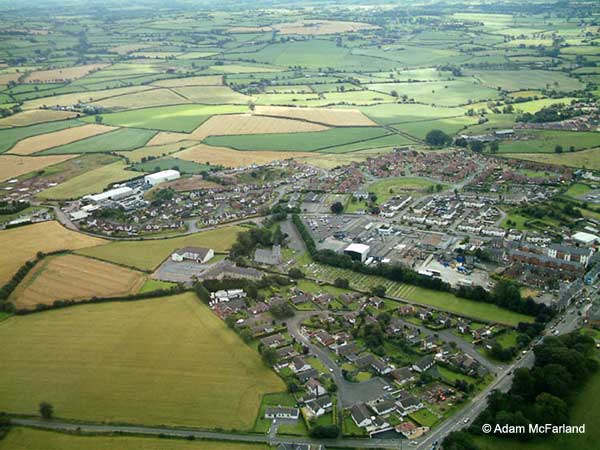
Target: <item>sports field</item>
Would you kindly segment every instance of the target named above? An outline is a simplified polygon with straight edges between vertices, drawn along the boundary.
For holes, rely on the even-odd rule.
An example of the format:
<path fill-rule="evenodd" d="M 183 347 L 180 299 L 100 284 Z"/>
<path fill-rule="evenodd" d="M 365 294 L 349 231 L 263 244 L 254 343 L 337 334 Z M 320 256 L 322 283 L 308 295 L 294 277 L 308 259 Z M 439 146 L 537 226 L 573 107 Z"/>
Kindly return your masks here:
<path fill-rule="evenodd" d="M 71 300 L 88 299 L 94 297 L 106 297 L 121 296 L 136 293 L 141 287 L 146 277 L 140 272 L 135 271 L 109 263 L 76 255 L 61 255 L 48 257 L 34 268 L 19 285 L 10 298 L 17 308 L 33 309 L 38 304 L 51 304 L 56 300 Z"/>
<path fill-rule="evenodd" d="M 0 410 L 35 415 L 39 401 L 49 401 L 55 406 L 55 416 L 95 421 L 194 426 L 192 427 L 251 429 L 263 394 L 285 390 L 284 383 L 261 362 L 261 358 L 190 292 L 180 295 L 143 301 L 85 305 L 8 319 L 0 323 L 0 340 L 5 344 L 0 352 L 4 367 L 0 374 Z"/>
<path fill-rule="evenodd" d="M 268 447 L 262 444 L 251 444 L 231 442 L 201 441 L 171 440 L 147 437 L 84 436 L 25 428 L 13 428 L 6 438 L 0 441 L 0 450 L 123 450 L 268 450 Z"/>
<path fill-rule="evenodd" d="M 84 250 L 79 254 L 93 257 L 146 271 L 151 271 L 157 268 L 159 264 L 175 250 L 188 246 L 210 247 L 217 252 L 227 252 L 236 239 L 237 234 L 244 229 L 235 225 L 174 238 L 145 240 L 146 241 L 116 241 L 97 247 Z"/>
<path fill-rule="evenodd" d="M 49 221 L 0 231 L 0 276 L 0 283 L 4 283 L 27 261 L 34 258 L 38 251 L 49 252 L 66 249 L 78 249 L 103 244 L 106 240 L 90 237 L 86 235 L 68 230 L 55 221 Z"/>

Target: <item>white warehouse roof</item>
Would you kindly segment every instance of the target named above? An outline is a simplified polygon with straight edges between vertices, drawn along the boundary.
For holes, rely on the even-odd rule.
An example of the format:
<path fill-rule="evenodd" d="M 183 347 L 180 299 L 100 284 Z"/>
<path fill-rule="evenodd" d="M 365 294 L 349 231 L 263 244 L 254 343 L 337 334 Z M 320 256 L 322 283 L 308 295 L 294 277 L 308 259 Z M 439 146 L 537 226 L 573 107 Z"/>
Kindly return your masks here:
<path fill-rule="evenodd" d="M 176 170 L 172 169 L 166 170 L 147 175 L 144 178 L 145 182 L 154 185 L 164 181 L 172 180 L 180 178 L 180 172 Z"/>
<path fill-rule="evenodd" d="M 362 244 L 353 243 L 346 247 L 344 251 L 347 252 L 353 252 L 361 254 L 365 254 L 369 252 L 370 248 L 368 245 Z"/>
<path fill-rule="evenodd" d="M 581 243 L 590 244 L 596 242 L 599 238 L 599 237 L 593 234 L 584 232 L 576 232 L 572 237 L 572 239 Z"/>
<path fill-rule="evenodd" d="M 90 200 L 94 202 L 100 202 L 105 201 L 111 199 L 121 199 L 133 194 L 133 189 L 126 186 L 115 188 L 104 192 L 92 195 L 88 195 L 83 198 Z"/>

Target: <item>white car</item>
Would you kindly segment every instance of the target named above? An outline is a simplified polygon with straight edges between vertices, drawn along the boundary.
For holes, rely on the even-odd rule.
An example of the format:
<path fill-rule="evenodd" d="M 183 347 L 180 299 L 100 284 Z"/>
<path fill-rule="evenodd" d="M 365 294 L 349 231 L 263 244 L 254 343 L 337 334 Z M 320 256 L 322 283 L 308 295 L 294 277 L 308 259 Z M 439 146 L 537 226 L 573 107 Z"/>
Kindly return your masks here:
<path fill-rule="evenodd" d="M 464 424 L 467 424 L 469 422 L 469 418 L 467 416 L 463 421 Z"/>

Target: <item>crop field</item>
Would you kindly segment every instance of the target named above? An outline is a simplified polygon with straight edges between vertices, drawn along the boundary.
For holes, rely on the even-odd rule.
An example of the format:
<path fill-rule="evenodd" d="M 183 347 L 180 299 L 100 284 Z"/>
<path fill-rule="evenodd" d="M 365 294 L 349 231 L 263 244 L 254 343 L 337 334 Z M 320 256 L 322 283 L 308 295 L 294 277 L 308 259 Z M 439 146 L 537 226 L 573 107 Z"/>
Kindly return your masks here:
<path fill-rule="evenodd" d="M 191 103 L 191 101 L 169 89 L 163 88 L 153 89 L 151 93 L 147 92 L 139 92 L 102 99 L 94 102 L 93 105 L 98 107 L 116 109 L 132 109 L 152 107 L 168 105 Z"/>
<path fill-rule="evenodd" d="M 90 64 L 88 65 L 84 65 L 61 69 L 34 71 L 27 76 L 25 81 L 29 83 L 48 83 L 68 81 L 80 78 L 94 71 L 107 67 L 107 64 Z"/>
<path fill-rule="evenodd" d="M 126 157 L 130 163 L 137 163 L 141 162 L 142 158 L 167 156 L 173 153 L 197 144 L 197 141 L 186 140 L 173 143 L 150 145 L 129 151 L 120 152 L 119 155 Z"/>
<path fill-rule="evenodd" d="M 380 150 L 383 148 L 389 148 L 403 146 L 415 143 L 414 140 L 410 139 L 405 136 L 397 134 L 389 134 L 383 136 L 332 147 L 328 147 L 317 151 L 325 153 L 338 153 L 342 154 L 360 151 L 371 150 Z"/>
<path fill-rule="evenodd" d="M 123 151 L 135 149 L 144 146 L 156 133 L 156 131 L 130 128 L 123 128 L 112 131 L 80 140 L 67 144 L 59 146 L 40 152 L 41 155 L 55 154 L 88 153 L 116 151 Z"/>
<path fill-rule="evenodd" d="M 399 124 L 441 119 L 444 118 L 456 118 L 465 115 L 466 109 L 462 107 L 444 107 L 420 104 L 382 104 L 373 106 L 361 107 L 361 111 L 367 116 L 375 122 L 382 125 Z"/>
<path fill-rule="evenodd" d="M 9 153 L 21 155 L 30 155 L 51 148 L 60 146 L 101 134 L 116 130 L 115 128 L 107 126 L 94 124 L 89 124 L 78 127 L 70 128 L 50 133 L 34 136 L 21 140 L 11 149 Z"/>
<path fill-rule="evenodd" d="M 0 153 L 4 152 L 10 149 L 19 141 L 29 137 L 57 131 L 72 127 L 83 126 L 82 122 L 75 120 L 68 120 L 66 121 L 62 121 L 38 124 L 34 125 L 0 130 Z"/>
<path fill-rule="evenodd" d="M 34 309 L 37 304 L 51 304 L 56 300 L 70 300 L 87 299 L 93 297 L 108 297 L 126 295 L 136 293 L 141 287 L 145 279 L 145 274 L 105 262 L 76 255 L 61 255 L 47 258 L 36 266 L 21 283 L 11 296 L 10 300 L 19 308 Z"/>
<path fill-rule="evenodd" d="M 190 133 L 205 121 L 214 115 L 221 115 L 239 113 L 248 111 L 248 106 L 230 105 L 178 105 L 176 106 L 170 106 L 154 108 L 146 108 L 103 115 L 103 123 L 114 126 L 131 127 L 169 131 Z"/>
<path fill-rule="evenodd" d="M 227 115 L 213 116 L 205 122 L 190 135 L 193 139 L 197 139 L 201 140 L 209 136 L 232 135 L 262 134 L 323 131 L 329 129 L 326 126 L 309 122 L 276 117 L 245 114 L 233 114 Z"/>
<path fill-rule="evenodd" d="M 333 109 L 323 108 L 319 109 L 311 108 L 295 108 L 271 106 L 256 106 L 256 114 L 281 117 L 293 119 L 304 120 L 330 126 L 374 126 L 376 124 L 357 110 L 353 109 Z"/>
<path fill-rule="evenodd" d="M 215 105 L 231 103 L 232 104 L 246 104 L 253 99 L 252 97 L 241 94 L 234 91 L 230 88 L 226 86 L 185 86 L 183 87 L 172 88 L 172 91 L 182 97 L 194 103 L 209 104 L 215 104 Z"/>
<path fill-rule="evenodd" d="M 11 116 L 0 119 L 0 126 L 17 127 L 21 127 L 43 123 L 63 120 L 75 117 L 78 113 L 67 111 L 41 110 L 30 110 L 15 114 Z"/>
<path fill-rule="evenodd" d="M 585 168 L 595 170 L 600 170 L 600 147 L 591 149 L 574 152 L 567 152 L 559 154 L 553 153 L 507 153 L 502 155 L 507 157 L 521 159 L 543 163 L 559 165 L 563 165 L 571 167 Z"/>
<path fill-rule="evenodd" d="M 578 90 L 585 87 L 580 81 L 561 72 L 554 71 L 534 70 L 521 71 L 517 70 L 487 70 L 483 71 L 469 71 L 468 73 L 483 83 L 483 84 L 492 88 L 500 87 L 505 90 L 510 91 L 515 91 L 529 89 L 544 89 L 550 87 L 563 92 Z"/>
<path fill-rule="evenodd" d="M 389 133 L 382 128 L 374 127 L 348 127 L 344 128 L 335 128 L 324 131 L 303 133 L 301 140 L 296 133 L 219 136 L 208 137 L 204 141 L 207 145 L 229 147 L 238 150 L 294 151 L 304 151 L 309 152 L 376 138 L 384 136 Z"/>
<path fill-rule="evenodd" d="M 227 252 L 235 241 L 239 232 L 244 229 L 237 226 L 231 226 L 173 238 L 156 239 L 141 241 L 117 241 L 93 248 L 84 250 L 79 254 L 96 258 L 145 271 L 153 271 L 175 250 L 188 246 L 210 247 L 217 252 Z"/>
<path fill-rule="evenodd" d="M 179 158 L 200 163 L 205 163 L 209 162 L 212 165 L 218 165 L 231 168 L 244 167 L 253 164 L 266 164 L 273 161 L 282 160 L 312 155 L 307 152 L 288 152 L 266 151 L 242 151 L 234 150 L 230 148 L 209 146 L 209 145 L 200 144 L 178 152 L 173 155 Z"/>
<path fill-rule="evenodd" d="M 146 437 L 104 436 L 79 436 L 70 434 L 19 427 L 11 429 L 10 433 L 0 442 L 0 450 L 80 450 L 84 448 L 88 450 L 213 450 L 268 450 L 268 446 L 261 444 L 253 444 L 230 442 L 202 441 L 191 442 L 184 440 L 174 440 Z"/>
<path fill-rule="evenodd" d="M 337 278 L 345 278 L 349 280 L 352 288 L 368 292 L 373 286 L 382 285 L 386 287 L 386 295 L 399 298 L 407 301 L 427 305 L 454 313 L 481 320 L 515 326 L 520 322 L 532 322 L 534 318 L 498 307 L 492 304 L 477 302 L 457 297 L 451 293 L 436 291 L 396 282 L 379 277 L 361 274 L 350 270 L 321 265 L 313 263 L 301 269 L 317 278 L 332 282 Z"/>
<path fill-rule="evenodd" d="M 283 23 L 277 24 L 272 27 L 276 29 L 282 34 L 313 35 L 325 35 L 375 29 L 379 28 L 379 27 L 366 23 L 325 20 L 300 20 L 295 22 Z"/>
<path fill-rule="evenodd" d="M 57 155 L 32 157 L 13 155 L 8 155 L 0 155 L 0 182 L 19 177 L 19 176 L 51 166 L 76 157 L 79 155 Z"/>
<path fill-rule="evenodd" d="M 58 417 L 114 422 L 250 429 L 258 411 L 262 394 L 285 390 L 285 385 L 260 359 L 258 355 L 190 292 L 179 295 L 151 300 L 79 306 L 9 319 L 0 323 L 0 338 L 5 345 L 1 353 L 3 368 L 0 377 L 0 409 L 16 413 L 31 414 L 36 412 L 38 403 L 43 400 L 51 401 Z"/>
<path fill-rule="evenodd" d="M 156 81 L 152 83 L 153 86 L 171 88 L 191 86 L 219 86 L 223 84 L 222 76 L 218 75 L 208 75 L 206 76 L 196 76 L 181 78 L 169 79 Z"/>
<path fill-rule="evenodd" d="M 101 192 L 108 186 L 114 183 L 125 181 L 143 175 L 139 172 L 131 171 L 126 169 L 124 161 L 116 161 L 116 162 L 100 167 L 76 176 L 58 185 L 45 190 L 38 194 L 38 198 L 58 200 L 69 199 L 75 199 L 90 194 Z"/>
<path fill-rule="evenodd" d="M 105 240 L 92 237 L 65 229 L 57 222 L 51 221 L 0 231 L 0 266 L 0 284 L 4 284 L 25 262 L 35 257 L 38 251 L 49 252 L 60 250 L 71 250 L 103 244 Z"/>
<path fill-rule="evenodd" d="M 415 137 L 419 139 L 424 140 L 428 132 L 434 129 L 439 129 L 450 135 L 453 135 L 470 126 L 477 124 L 478 120 L 476 117 L 464 116 L 459 116 L 427 121 L 417 121 L 398 124 L 392 127 L 397 130 Z"/>

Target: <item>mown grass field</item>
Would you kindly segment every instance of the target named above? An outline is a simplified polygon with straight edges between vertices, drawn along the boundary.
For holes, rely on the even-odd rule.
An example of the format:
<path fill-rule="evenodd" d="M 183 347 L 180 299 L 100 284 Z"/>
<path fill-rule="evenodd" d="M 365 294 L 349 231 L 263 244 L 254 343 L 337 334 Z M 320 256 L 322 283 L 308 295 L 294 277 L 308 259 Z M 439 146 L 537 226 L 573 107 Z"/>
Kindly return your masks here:
<path fill-rule="evenodd" d="M 417 191 L 424 192 L 428 189 L 434 187 L 436 184 L 430 181 L 420 178 L 408 177 L 393 177 L 378 181 L 368 186 L 368 191 L 377 194 L 377 203 L 383 203 L 395 195 L 411 193 Z"/>
<path fill-rule="evenodd" d="M 244 229 L 236 225 L 168 239 L 156 239 L 141 241 L 116 241 L 94 248 L 84 250 L 79 254 L 93 257 L 146 271 L 151 271 L 157 268 L 173 251 L 183 247 L 190 246 L 209 247 L 218 252 L 227 252 L 236 239 L 237 234 Z"/>
<path fill-rule="evenodd" d="M 36 266 L 19 285 L 9 298 L 18 308 L 33 309 L 38 304 L 51 304 L 56 300 L 71 300 L 86 299 L 94 297 L 109 297 L 126 295 L 136 293 L 142 286 L 146 277 L 143 273 L 135 271 L 109 263 L 76 255 L 61 255 L 47 258 Z"/>
<path fill-rule="evenodd" d="M 0 323 L 0 339 L 5 344 L 0 352 L 4 367 L 0 374 L 0 410 L 35 415 L 39 401 L 49 401 L 54 405 L 56 417 L 97 421 L 194 426 L 193 427 L 250 429 L 253 425 L 263 393 L 284 391 L 285 385 L 261 360 L 259 356 L 191 293 L 151 300 L 78 306 L 26 316 L 10 318 Z"/>
<path fill-rule="evenodd" d="M 127 180 L 144 175 L 142 173 L 125 169 L 125 163 L 121 160 L 116 162 L 100 167 L 76 176 L 58 185 L 45 190 L 38 194 L 38 197 L 44 199 L 54 199 L 58 200 L 65 199 L 75 199 L 90 194 L 101 192 L 111 184 Z"/>
<path fill-rule="evenodd" d="M 98 152 L 123 151 L 135 149 L 144 146 L 156 133 L 156 131 L 130 128 L 122 128 L 99 135 L 80 140 L 48 149 L 39 153 L 43 155 L 54 154 L 91 153 Z"/>
<path fill-rule="evenodd" d="M 176 105 L 171 106 L 137 109 L 139 110 L 126 111 L 108 114 L 103 114 L 103 123 L 110 125 L 126 127 L 134 127 L 167 131 L 184 132 L 188 133 L 192 131 L 210 117 L 217 114 L 228 114 L 245 112 L 248 110 L 247 106 L 233 105 Z"/>
<path fill-rule="evenodd" d="M 13 428 L 6 438 L 0 441 L 0 450 L 123 450 L 268 450 L 268 446 L 261 444 L 251 444 L 231 442 L 201 441 L 171 440 L 146 437 L 84 436 L 25 428 Z"/>
<path fill-rule="evenodd" d="M 78 249 L 103 244 L 106 240 L 90 237 L 86 235 L 68 230 L 61 226 L 58 222 L 51 221 L 0 231 L 0 276 L 0 283 L 4 283 L 27 261 L 34 258 L 38 251 L 49 252 L 66 249 Z"/>
<path fill-rule="evenodd" d="M 206 138 L 204 142 L 209 145 L 227 147 L 239 150 L 294 151 L 315 151 L 385 136 L 388 132 L 382 128 L 374 127 L 348 127 L 346 128 L 336 128 L 324 131 L 303 133 L 302 137 L 295 133 L 248 135 L 214 136 Z"/>

